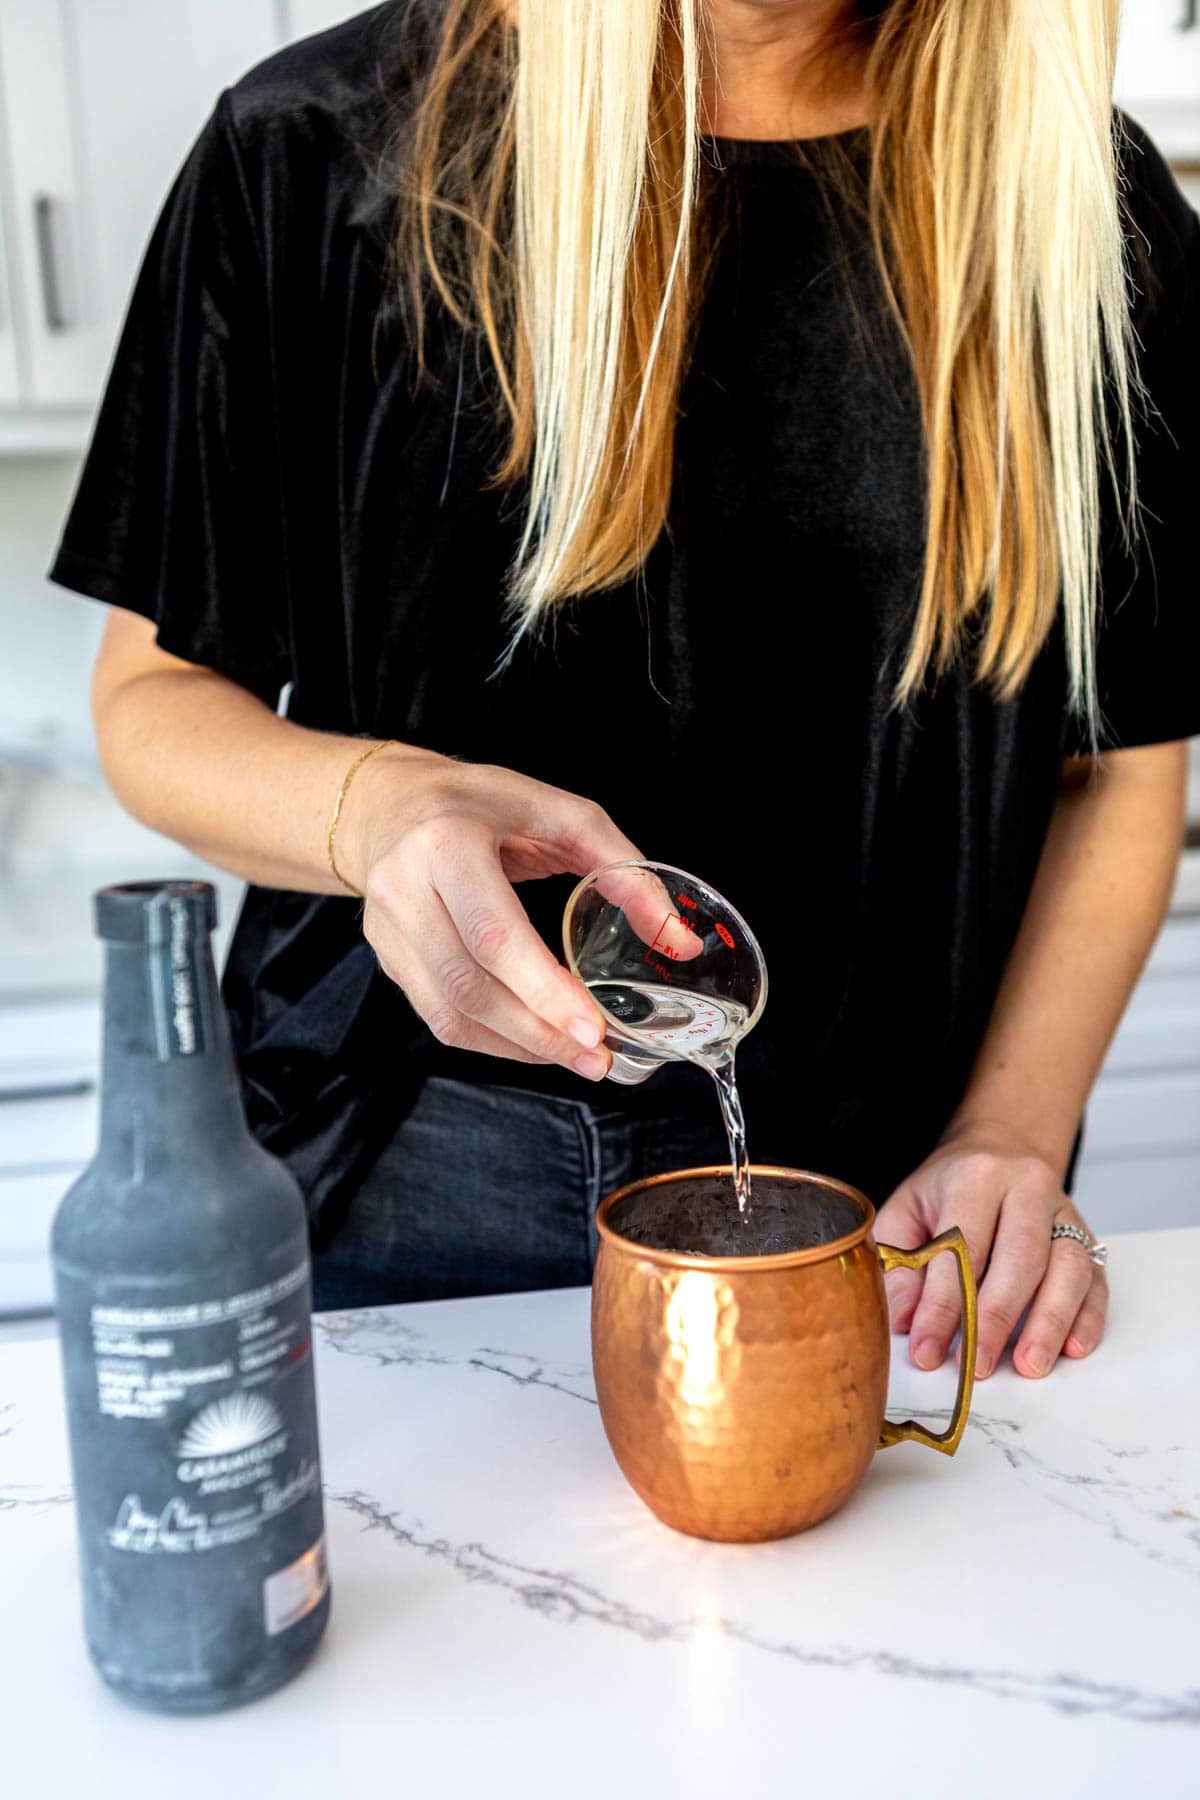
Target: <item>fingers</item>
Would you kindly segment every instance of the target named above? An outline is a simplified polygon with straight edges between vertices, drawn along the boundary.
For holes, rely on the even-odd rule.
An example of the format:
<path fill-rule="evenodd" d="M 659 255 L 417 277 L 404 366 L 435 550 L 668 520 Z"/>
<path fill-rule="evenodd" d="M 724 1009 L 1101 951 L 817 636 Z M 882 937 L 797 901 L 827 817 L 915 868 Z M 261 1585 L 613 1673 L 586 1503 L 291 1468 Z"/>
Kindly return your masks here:
<path fill-rule="evenodd" d="M 906 1250 L 915 1249 L 928 1240 L 930 1234 L 921 1215 L 917 1197 L 910 1185 L 901 1185 L 877 1212 L 873 1230 L 876 1241 Z M 884 1278 L 891 1331 L 896 1334 L 907 1333 L 924 1287 L 925 1271 L 899 1268 L 890 1271 Z"/>
<path fill-rule="evenodd" d="M 512 895 L 525 934 L 534 941 L 520 966 L 531 991 L 564 1022 L 560 1025 L 521 999 L 479 959 L 511 961 L 511 935 L 518 926 L 508 915 L 477 907 L 465 920 L 469 943 L 440 896 L 431 888 L 410 883 L 397 889 L 391 904 L 370 897 L 364 917 L 364 929 L 386 973 L 397 982 L 438 1040 L 451 1047 L 489 1053 L 524 1062 L 556 1062 L 593 1081 L 604 1079 L 612 1060 L 600 1042 L 603 1026 L 586 992 L 556 963 Z"/>
<path fill-rule="evenodd" d="M 533 927 L 484 831 L 460 830 L 452 844 L 440 847 L 431 864 L 431 875 L 458 942 L 441 932 L 443 971 L 433 970 L 439 986 L 458 1011 L 504 1033 L 503 1018 L 514 1024 L 520 1016 L 503 995 L 514 996 L 524 1014 L 524 1035 L 515 1040 L 535 1049 L 539 1046 L 528 1041 L 531 1018 L 545 1023 L 587 1049 L 596 1049 L 605 1033 L 605 1020 L 585 986 L 560 964 Z M 491 986 L 479 979 L 478 970 L 495 979 Z"/>
<path fill-rule="evenodd" d="M 922 1369 L 934 1369 L 942 1364 L 961 1319 L 961 1304 L 956 1263 L 952 1256 L 945 1254 L 937 1257 L 927 1265 L 924 1286 L 909 1326 L 911 1360 Z M 978 1283 L 987 1261 L 990 1233 L 987 1222 L 991 1209 L 973 1208 L 964 1205 L 941 1220 L 939 1231 L 957 1223 L 965 1237 L 972 1269 Z"/>
<path fill-rule="evenodd" d="M 1013 1355 L 1014 1366 L 1024 1376 L 1043 1377 L 1052 1369 L 1070 1334 L 1083 1332 L 1076 1340 L 1080 1347 L 1073 1354 L 1084 1355 L 1083 1343 L 1094 1349 L 1102 1333 L 1108 1293 L 1101 1271 L 1092 1264 L 1084 1247 L 1074 1240 L 1062 1238 L 1053 1241 L 1046 1273 L 1021 1332 Z"/>
<path fill-rule="evenodd" d="M 926 1269 L 914 1270 L 897 1269 L 890 1272 L 885 1279 L 887 1292 L 890 1328 L 893 1334 L 902 1335 L 910 1333 L 913 1319 L 924 1292 Z M 907 1248 L 916 1246 L 896 1246 Z"/>
<path fill-rule="evenodd" d="M 1071 1358 L 1081 1358 L 1091 1354 L 1099 1344 L 1105 1329 L 1109 1300 L 1109 1289 L 1106 1275 L 1103 1269 L 1093 1266 L 1090 1286 L 1063 1347 L 1064 1353 Z"/>
<path fill-rule="evenodd" d="M 1017 1322 L 1051 1268 L 1050 1222 L 1063 1197 L 1056 1183 L 1036 1175 L 1030 1188 L 1010 1192 L 1001 1213 L 988 1271 L 979 1291 L 979 1331 L 976 1364 L 976 1378 L 985 1378 L 995 1370 Z"/>

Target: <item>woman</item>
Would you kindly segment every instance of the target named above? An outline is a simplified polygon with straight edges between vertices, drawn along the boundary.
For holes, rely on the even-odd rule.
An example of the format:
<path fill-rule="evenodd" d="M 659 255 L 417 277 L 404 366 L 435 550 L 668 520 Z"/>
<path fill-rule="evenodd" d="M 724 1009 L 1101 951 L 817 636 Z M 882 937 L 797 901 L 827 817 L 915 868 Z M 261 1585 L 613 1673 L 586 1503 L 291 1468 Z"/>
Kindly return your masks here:
<path fill-rule="evenodd" d="M 994 1369 L 1022 1313 L 1015 1367 L 1033 1377 L 1101 1340 L 1107 1288 L 1066 1187 L 1088 1089 L 1164 913 L 1181 835 L 1185 737 L 1200 727 L 1186 495 L 1195 488 L 1200 269 L 1197 224 L 1151 144 L 1110 115 L 1116 0 L 1059 9 L 932 0 L 866 6 L 807 0 L 401 0 L 276 56 L 223 96 L 168 199 L 138 284 L 54 577 L 112 606 L 95 680 L 96 719 L 107 776 L 131 812 L 252 882 L 225 979 L 252 1126 L 299 1174 L 312 1210 L 317 1304 L 350 1304 L 585 1281 L 594 1201 L 634 1175 L 723 1157 L 715 1098 L 697 1070 L 670 1066 L 636 1089 L 609 1083 L 597 1009 L 555 955 L 563 901 L 581 872 L 638 853 L 691 869 L 730 895 L 764 943 L 772 999 L 739 1059 L 752 1155 L 849 1178 L 882 1203 L 879 1235 L 908 1246 L 957 1221 L 982 1279 L 979 1375 Z M 920 1367 L 946 1358 L 958 1316 L 941 1264 L 890 1297 Z"/>

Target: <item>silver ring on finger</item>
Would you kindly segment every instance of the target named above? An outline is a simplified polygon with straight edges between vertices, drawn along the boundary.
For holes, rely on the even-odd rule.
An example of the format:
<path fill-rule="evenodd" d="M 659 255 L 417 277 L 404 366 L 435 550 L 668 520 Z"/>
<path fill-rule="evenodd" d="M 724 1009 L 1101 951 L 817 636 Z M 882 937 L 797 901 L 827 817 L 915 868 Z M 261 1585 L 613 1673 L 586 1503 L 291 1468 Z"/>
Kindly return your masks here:
<path fill-rule="evenodd" d="M 1092 1239 L 1086 1231 L 1072 1224 L 1059 1222 L 1052 1225 L 1050 1236 L 1052 1241 L 1061 1238 L 1069 1238 L 1079 1243 L 1084 1249 L 1093 1265 L 1102 1268 L 1106 1266 L 1108 1258 L 1108 1245 Z"/>

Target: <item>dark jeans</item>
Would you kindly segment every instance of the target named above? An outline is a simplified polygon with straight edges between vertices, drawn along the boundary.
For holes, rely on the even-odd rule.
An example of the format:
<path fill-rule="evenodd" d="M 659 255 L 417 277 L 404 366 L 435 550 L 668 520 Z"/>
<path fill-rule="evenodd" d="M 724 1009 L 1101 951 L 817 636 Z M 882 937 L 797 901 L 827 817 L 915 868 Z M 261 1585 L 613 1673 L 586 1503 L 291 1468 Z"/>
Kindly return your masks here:
<path fill-rule="evenodd" d="M 644 1175 L 729 1161 L 729 1150 L 719 1120 L 715 1095 L 699 1088 L 689 1109 L 640 1118 L 605 1108 L 603 1091 L 592 1101 L 565 1099 L 524 1090 L 431 1076 L 423 1084 L 414 1105 L 356 1193 L 344 1223 L 328 1248 L 314 1257 L 314 1306 L 320 1310 L 587 1284 L 597 1243 L 592 1216 L 605 1195 Z"/>

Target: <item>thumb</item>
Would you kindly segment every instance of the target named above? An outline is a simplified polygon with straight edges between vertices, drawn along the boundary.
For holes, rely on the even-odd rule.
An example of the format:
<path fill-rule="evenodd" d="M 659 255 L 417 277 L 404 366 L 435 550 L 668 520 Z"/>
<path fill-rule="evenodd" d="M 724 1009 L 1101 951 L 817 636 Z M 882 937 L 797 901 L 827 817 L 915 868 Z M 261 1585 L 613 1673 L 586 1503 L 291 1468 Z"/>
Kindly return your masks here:
<path fill-rule="evenodd" d="M 925 1243 L 929 1235 L 922 1218 L 915 1188 L 911 1182 L 904 1182 L 897 1188 L 876 1214 L 874 1236 L 877 1243 L 891 1245 L 902 1250 L 913 1250 Z M 894 1333 L 907 1333 L 923 1290 L 925 1270 L 896 1269 L 887 1274 L 885 1282 L 891 1328 Z"/>
<path fill-rule="evenodd" d="M 651 867 L 639 868 L 618 865 L 597 870 L 596 889 L 610 904 L 621 908 L 630 927 L 645 945 L 658 948 L 673 961 L 690 961 L 703 953 L 704 944 L 686 910 L 694 904 L 685 897 L 673 894 Z"/>
<path fill-rule="evenodd" d="M 606 901 L 622 910 L 633 932 L 647 945 L 661 947 L 672 960 L 687 962 L 702 954 L 703 946 L 680 903 L 651 867 L 626 865 L 646 863 L 641 851 L 620 831 L 605 811 L 589 802 L 570 796 L 574 803 L 563 819 L 559 837 L 568 857 L 568 867 L 582 875 L 597 873 L 596 890 Z"/>

